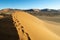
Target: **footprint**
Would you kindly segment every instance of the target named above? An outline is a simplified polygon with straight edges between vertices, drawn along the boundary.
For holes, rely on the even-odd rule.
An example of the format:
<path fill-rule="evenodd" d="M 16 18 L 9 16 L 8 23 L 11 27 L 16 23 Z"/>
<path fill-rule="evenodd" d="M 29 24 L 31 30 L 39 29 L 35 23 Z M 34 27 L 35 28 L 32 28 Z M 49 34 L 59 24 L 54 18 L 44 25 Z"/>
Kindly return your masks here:
<path fill-rule="evenodd" d="M 22 29 L 23 34 L 24 32 L 24 30 Z"/>
<path fill-rule="evenodd" d="M 21 28 L 24 28 L 22 25 Z"/>
<path fill-rule="evenodd" d="M 28 40 L 31 40 L 31 38 L 30 38 L 28 33 L 26 33 Z"/>

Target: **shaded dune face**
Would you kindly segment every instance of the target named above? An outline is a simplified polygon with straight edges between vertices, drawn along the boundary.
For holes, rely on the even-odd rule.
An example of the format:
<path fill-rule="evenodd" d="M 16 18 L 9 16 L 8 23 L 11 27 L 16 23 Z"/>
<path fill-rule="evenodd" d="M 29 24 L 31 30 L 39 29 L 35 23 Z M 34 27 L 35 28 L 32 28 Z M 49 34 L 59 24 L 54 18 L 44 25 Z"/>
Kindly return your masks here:
<path fill-rule="evenodd" d="M 19 38 L 17 31 L 13 23 L 13 20 L 9 18 L 3 18 L 1 19 L 0 20 L 0 40 L 18 40 Z"/>
<path fill-rule="evenodd" d="M 12 16 L 14 23 L 19 35 L 20 40 L 60 40 L 60 36 L 59 36 L 55 33 L 47 28 L 49 26 L 55 26 L 52 24 L 50 24 L 35 17 L 25 12 L 21 11 L 17 11 L 13 13 Z"/>

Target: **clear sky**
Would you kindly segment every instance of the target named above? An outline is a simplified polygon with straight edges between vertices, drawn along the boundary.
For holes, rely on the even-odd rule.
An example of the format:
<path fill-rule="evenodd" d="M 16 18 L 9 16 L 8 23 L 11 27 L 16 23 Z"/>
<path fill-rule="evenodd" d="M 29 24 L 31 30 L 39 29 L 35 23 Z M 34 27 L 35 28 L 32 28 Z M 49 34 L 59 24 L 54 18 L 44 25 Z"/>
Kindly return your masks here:
<path fill-rule="evenodd" d="M 37 8 L 41 9 L 45 8 L 54 9 L 60 9 L 60 0 L 0 0 L 0 9 L 6 8 L 10 8 L 23 9 L 29 9 L 33 8 L 37 9 Z"/>

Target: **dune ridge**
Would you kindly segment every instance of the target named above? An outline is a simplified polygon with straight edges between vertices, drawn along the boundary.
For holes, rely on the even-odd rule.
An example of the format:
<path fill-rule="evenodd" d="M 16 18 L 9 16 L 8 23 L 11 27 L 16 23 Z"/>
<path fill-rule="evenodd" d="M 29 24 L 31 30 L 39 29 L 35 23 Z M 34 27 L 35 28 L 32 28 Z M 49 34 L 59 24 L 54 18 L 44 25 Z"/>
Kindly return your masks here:
<path fill-rule="evenodd" d="M 50 24 L 37 18 L 25 12 L 21 11 L 17 11 L 13 13 L 12 16 L 13 20 L 18 32 L 20 39 L 21 40 L 60 40 L 60 36 L 59 36 L 55 33 L 46 27 L 51 26 L 56 26 L 52 24 Z"/>

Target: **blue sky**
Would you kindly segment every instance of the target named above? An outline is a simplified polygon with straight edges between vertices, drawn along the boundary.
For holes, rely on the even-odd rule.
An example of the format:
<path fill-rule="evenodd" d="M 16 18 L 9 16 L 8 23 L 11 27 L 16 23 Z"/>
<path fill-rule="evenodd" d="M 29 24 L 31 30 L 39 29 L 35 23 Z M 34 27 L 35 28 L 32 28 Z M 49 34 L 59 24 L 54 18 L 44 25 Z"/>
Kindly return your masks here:
<path fill-rule="evenodd" d="M 0 9 L 8 8 L 12 8 L 21 9 L 29 9 L 33 8 L 38 9 L 42 9 L 46 8 L 53 9 L 60 9 L 60 0 L 0 0 Z"/>

